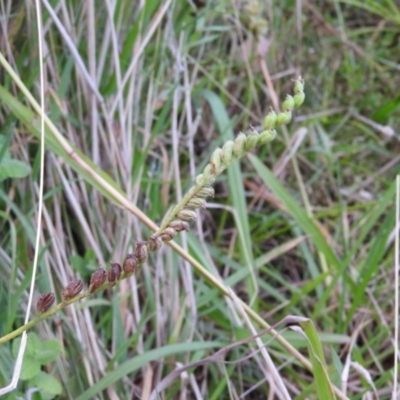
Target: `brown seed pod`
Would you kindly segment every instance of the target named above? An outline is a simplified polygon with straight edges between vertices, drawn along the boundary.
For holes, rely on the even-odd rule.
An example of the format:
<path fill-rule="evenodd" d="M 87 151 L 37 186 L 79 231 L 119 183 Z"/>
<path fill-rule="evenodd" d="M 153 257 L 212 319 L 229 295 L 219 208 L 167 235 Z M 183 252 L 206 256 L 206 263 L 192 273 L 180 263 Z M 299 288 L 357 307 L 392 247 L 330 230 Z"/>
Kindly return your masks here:
<path fill-rule="evenodd" d="M 136 247 L 134 253 L 134 254 L 137 260 L 138 264 L 139 265 L 143 263 L 148 257 L 148 254 L 147 243 L 143 241 L 139 241 L 136 243 Z"/>
<path fill-rule="evenodd" d="M 148 241 L 148 250 L 151 251 L 158 251 L 162 246 L 162 241 L 158 235 L 154 234 L 152 235 L 151 235 Z"/>
<path fill-rule="evenodd" d="M 63 292 L 62 295 L 63 300 L 67 301 L 74 297 L 81 292 L 82 288 L 83 288 L 83 284 L 82 280 L 78 279 L 73 279 L 67 286 Z"/>
<path fill-rule="evenodd" d="M 105 282 L 107 275 L 106 271 L 101 267 L 98 270 L 93 273 L 90 280 L 89 289 L 90 293 L 92 293 L 101 287 L 101 285 Z"/>
<path fill-rule="evenodd" d="M 48 310 L 53 304 L 55 300 L 55 296 L 54 293 L 50 292 L 48 293 L 46 293 L 40 296 L 37 302 L 37 310 L 42 313 Z"/>
<path fill-rule="evenodd" d="M 162 241 L 167 242 L 165 241 L 170 241 L 175 237 L 177 232 L 173 228 L 169 227 L 167 227 L 164 231 L 160 233 L 160 237 Z"/>
<path fill-rule="evenodd" d="M 123 265 L 123 269 L 126 274 L 130 274 L 135 272 L 137 268 L 138 264 L 136 257 L 134 254 L 128 254 L 125 258 Z"/>
<path fill-rule="evenodd" d="M 172 221 L 168 226 L 168 227 L 173 229 L 177 232 L 185 231 L 189 231 L 189 223 L 185 221 L 181 221 L 175 220 L 177 221 Z"/>
<path fill-rule="evenodd" d="M 108 272 L 108 280 L 110 283 L 114 283 L 118 281 L 120 279 L 121 273 L 121 265 L 115 262 L 111 262 L 110 265 L 111 268 L 110 269 Z"/>

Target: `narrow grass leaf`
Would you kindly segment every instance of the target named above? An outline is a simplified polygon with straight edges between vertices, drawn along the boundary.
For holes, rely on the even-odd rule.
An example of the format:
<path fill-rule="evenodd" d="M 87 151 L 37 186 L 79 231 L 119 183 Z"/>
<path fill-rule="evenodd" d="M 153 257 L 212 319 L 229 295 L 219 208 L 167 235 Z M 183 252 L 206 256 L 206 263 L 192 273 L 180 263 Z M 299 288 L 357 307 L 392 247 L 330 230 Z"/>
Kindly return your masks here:
<path fill-rule="evenodd" d="M 193 342 L 191 343 L 184 343 L 174 344 L 152 350 L 146 351 L 146 353 L 139 355 L 120 365 L 79 396 L 76 400 L 90 400 L 96 397 L 100 392 L 119 380 L 131 373 L 132 373 L 138 370 L 148 363 L 155 360 L 159 360 L 166 357 L 183 353 L 205 350 L 217 347 L 220 347 L 224 344 L 220 342 Z"/>

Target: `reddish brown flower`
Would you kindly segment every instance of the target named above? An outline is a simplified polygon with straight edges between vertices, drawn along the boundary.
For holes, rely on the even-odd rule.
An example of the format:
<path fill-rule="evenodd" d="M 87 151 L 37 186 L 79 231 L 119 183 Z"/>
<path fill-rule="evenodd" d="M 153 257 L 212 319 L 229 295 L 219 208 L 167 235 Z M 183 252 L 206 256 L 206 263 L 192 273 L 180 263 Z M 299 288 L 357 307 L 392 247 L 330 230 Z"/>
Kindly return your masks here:
<path fill-rule="evenodd" d="M 151 235 L 148 241 L 148 250 L 151 251 L 158 251 L 162 246 L 162 241 L 160 237 L 158 235 L 154 234 L 152 235 Z"/>
<path fill-rule="evenodd" d="M 89 289 L 90 293 L 94 292 L 101 287 L 101 285 L 105 282 L 107 275 L 106 271 L 101 267 L 98 270 L 93 273 L 90 280 Z"/>
<path fill-rule="evenodd" d="M 133 254 L 128 254 L 125 259 L 123 265 L 123 269 L 126 274 L 130 274 L 135 272 L 137 268 L 138 264 L 136 256 Z"/>
<path fill-rule="evenodd" d="M 48 310 L 53 304 L 55 300 L 55 296 L 54 293 L 50 292 L 48 293 L 46 293 L 40 296 L 37 302 L 37 310 L 42 313 Z"/>
<path fill-rule="evenodd" d="M 138 241 L 135 249 L 134 254 L 138 263 L 138 265 L 142 264 L 148 257 L 148 254 L 147 243 L 142 241 Z"/>
<path fill-rule="evenodd" d="M 82 288 L 83 288 L 83 284 L 82 280 L 78 279 L 73 279 L 67 286 L 64 291 L 63 290 L 62 296 L 65 301 L 69 300 L 74 297 L 81 292 Z"/>
<path fill-rule="evenodd" d="M 114 283 L 120 279 L 121 273 L 121 268 L 120 264 L 113 262 L 109 264 L 111 267 L 108 273 L 108 280 L 110 283 Z"/>

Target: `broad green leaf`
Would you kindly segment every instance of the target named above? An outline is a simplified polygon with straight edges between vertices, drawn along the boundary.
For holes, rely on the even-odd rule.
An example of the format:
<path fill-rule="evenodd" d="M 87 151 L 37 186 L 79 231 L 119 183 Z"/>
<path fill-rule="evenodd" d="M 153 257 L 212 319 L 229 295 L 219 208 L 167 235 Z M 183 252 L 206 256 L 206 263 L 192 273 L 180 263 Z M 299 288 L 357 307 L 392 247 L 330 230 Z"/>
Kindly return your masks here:
<path fill-rule="evenodd" d="M 35 358 L 38 362 L 42 365 L 48 364 L 52 362 L 60 355 L 62 350 L 62 346 L 60 341 L 55 339 L 48 339 L 50 340 L 45 340 L 41 345 L 38 352 L 36 353 Z"/>
<path fill-rule="evenodd" d="M 32 357 L 36 356 L 38 350 L 41 346 L 41 342 L 39 338 L 36 334 L 37 333 L 31 332 L 33 333 L 29 333 L 27 339 L 27 343 L 25 352 L 25 356 L 32 356 Z M 20 336 L 14 340 L 12 344 L 12 354 L 15 359 L 17 358 L 21 340 Z"/>
<path fill-rule="evenodd" d="M 6 179 L 11 178 L 23 178 L 29 175 L 31 170 L 29 166 L 23 162 L 15 159 L 4 158 L 0 164 L 0 182 Z"/>
<path fill-rule="evenodd" d="M 59 381 L 53 377 L 53 376 L 42 371 L 40 371 L 31 381 L 31 385 L 33 385 L 38 388 L 42 391 L 49 393 L 53 395 L 60 395 L 62 392 L 62 387 Z"/>
<path fill-rule="evenodd" d="M 40 372 L 41 366 L 34 358 L 25 354 L 23 360 L 20 378 L 22 380 L 30 380 Z"/>

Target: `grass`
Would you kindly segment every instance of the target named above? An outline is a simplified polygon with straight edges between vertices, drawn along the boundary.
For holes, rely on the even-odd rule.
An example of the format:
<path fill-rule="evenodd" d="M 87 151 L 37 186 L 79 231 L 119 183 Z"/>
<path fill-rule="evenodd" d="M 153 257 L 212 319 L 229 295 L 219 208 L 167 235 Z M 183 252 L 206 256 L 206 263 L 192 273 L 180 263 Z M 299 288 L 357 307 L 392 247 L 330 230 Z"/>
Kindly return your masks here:
<path fill-rule="evenodd" d="M 179 367 L 188 367 L 164 387 L 158 398 L 271 398 L 321 399 L 321 389 L 295 352 L 312 365 L 325 394 L 330 391 L 324 377 L 338 388 L 337 397 L 391 399 L 393 387 L 394 275 L 393 267 L 395 177 L 398 172 L 399 80 L 399 6 L 388 0 L 378 6 L 375 1 L 291 2 L 269 5 L 259 2 L 223 2 L 145 1 L 142 8 L 134 2 L 80 2 L 51 1 L 60 25 L 43 2 L 43 27 L 45 36 L 46 110 L 47 115 L 44 214 L 35 296 L 53 290 L 59 302 L 65 285 L 75 276 L 87 283 L 99 264 L 108 268 L 110 261 L 122 261 L 138 239 L 147 239 L 171 207 L 179 201 L 203 169 L 215 149 L 251 125 L 259 127 L 270 106 L 279 107 L 279 100 L 292 91 L 291 79 L 301 74 L 305 79 L 306 103 L 294 113 L 294 122 L 279 129 L 277 139 L 230 167 L 215 183 L 216 194 L 188 233 L 178 234 L 173 245 L 153 254 L 135 275 L 116 286 L 70 306 L 39 323 L 32 329 L 42 341 L 57 339 L 61 351 L 31 352 L 25 364 L 43 365 L 40 376 L 25 376 L 9 399 L 25 396 L 36 387 L 33 398 L 150 398 L 151 391 Z M 20 91 L 8 70 L 0 69 L 0 133 L 6 143 L 0 151 L 1 162 L 9 157 L 29 167 L 28 175 L 0 180 L 0 339 L 23 324 L 32 267 L 38 206 L 39 148 L 40 119 L 27 94 Z M 33 97 L 39 99 L 39 67 L 35 10 L 22 1 L 0 0 L 0 50 Z M 15 362 L 13 340 L 0 345 L 0 387 L 9 384 Z M 273 325 L 283 336 L 273 340 L 264 329 Z M 278 323 L 293 315 L 309 320 L 292 319 L 293 329 Z M 233 289 L 230 298 L 221 293 L 221 282 Z M 240 340 L 259 334 L 261 342 Z M 205 359 L 196 369 L 191 364 Z M 70 148 L 78 157 L 69 157 Z"/>

